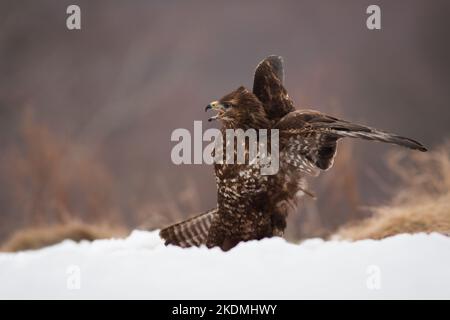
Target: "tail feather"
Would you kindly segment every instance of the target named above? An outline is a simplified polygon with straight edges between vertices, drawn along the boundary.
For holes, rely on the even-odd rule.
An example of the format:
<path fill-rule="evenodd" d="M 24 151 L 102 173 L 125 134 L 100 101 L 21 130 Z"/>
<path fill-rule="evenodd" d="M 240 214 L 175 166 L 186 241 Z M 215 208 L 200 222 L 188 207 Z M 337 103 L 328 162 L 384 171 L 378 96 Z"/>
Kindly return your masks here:
<path fill-rule="evenodd" d="M 172 225 L 165 228 L 160 231 L 160 237 L 164 239 L 166 246 L 170 244 L 186 248 L 184 247 L 200 246 L 205 244 L 208 236 L 208 232 L 212 221 L 217 214 L 217 207 L 206 212 L 181 222 Z"/>

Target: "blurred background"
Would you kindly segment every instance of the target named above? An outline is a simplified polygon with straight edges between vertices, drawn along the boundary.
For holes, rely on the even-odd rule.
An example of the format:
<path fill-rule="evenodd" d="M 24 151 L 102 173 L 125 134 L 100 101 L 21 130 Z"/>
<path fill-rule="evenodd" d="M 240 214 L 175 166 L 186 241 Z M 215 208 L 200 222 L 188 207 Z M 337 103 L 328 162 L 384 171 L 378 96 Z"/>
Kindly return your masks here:
<path fill-rule="evenodd" d="M 173 165 L 169 155 L 174 144 L 170 140 L 171 132 L 177 128 L 193 129 L 193 120 L 206 120 L 203 106 L 241 85 L 251 88 L 254 68 L 259 61 L 269 54 L 282 55 L 285 60 L 287 89 L 299 108 L 312 108 L 419 140 L 433 151 L 441 146 L 450 135 L 450 45 L 448 41 L 450 6 L 449 1 L 229 1 L 221 3 L 203 0 L 191 1 L 126 1 L 0 0 L 0 246 L 24 230 L 33 230 L 43 237 L 66 225 L 71 225 L 79 238 L 94 238 L 125 233 L 134 228 L 155 229 L 216 206 L 215 182 L 212 167 L 205 165 Z M 304 199 L 290 215 L 287 236 L 291 241 L 311 237 L 327 237 L 344 225 L 373 215 L 368 208 L 391 203 L 401 183 L 413 179 L 393 173 L 386 154 L 397 147 L 373 143 L 347 140 L 341 144 L 335 167 L 312 182 L 310 189 L 318 196 L 318 200 Z M 371 31 L 366 28 L 366 9 L 371 3 L 381 6 L 381 31 Z M 81 6 L 81 30 L 69 31 L 66 27 L 66 9 L 71 3 Z M 218 125 L 204 122 L 204 129 Z M 422 158 L 422 165 L 427 167 L 428 160 Z"/>

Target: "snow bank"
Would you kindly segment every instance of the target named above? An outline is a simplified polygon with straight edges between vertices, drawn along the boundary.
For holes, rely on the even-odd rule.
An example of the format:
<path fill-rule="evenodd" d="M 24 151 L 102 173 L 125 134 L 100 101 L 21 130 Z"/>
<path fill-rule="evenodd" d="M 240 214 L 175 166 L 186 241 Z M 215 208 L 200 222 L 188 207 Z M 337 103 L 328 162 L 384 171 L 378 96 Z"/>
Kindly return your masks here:
<path fill-rule="evenodd" d="M 55 298 L 68 299 L 89 298 L 202 299 L 251 299 L 370 298 L 450 298 L 450 238 L 439 234 L 400 235 L 379 241 L 367 240 L 355 242 L 308 240 L 299 245 L 289 243 L 279 238 L 244 243 L 227 253 L 214 249 L 198 248 L 184 249 L 164 246 L 157 232 L 134 231 L 128 238 L 77 243 L 70 241 L 39 250 L 10 254 L 0 254 L 0 298 Z"/>

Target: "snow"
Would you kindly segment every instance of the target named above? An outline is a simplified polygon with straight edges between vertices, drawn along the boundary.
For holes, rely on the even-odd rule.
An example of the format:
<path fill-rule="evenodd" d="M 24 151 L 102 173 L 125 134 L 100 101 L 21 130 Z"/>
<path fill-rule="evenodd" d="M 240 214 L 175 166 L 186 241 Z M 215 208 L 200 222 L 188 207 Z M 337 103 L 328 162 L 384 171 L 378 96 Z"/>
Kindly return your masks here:
<path fill-rule="evenodd" d="M 49 298 L 68 299 L 118 299 L 295 299 L 333 298 L 378 299 L 382 298 L 395 299 L 450 299 L 450 238 L 436 233 L 431 234 L 399 235 L 382 240 L 365 240 L 356 242 L 312 240 L 305 241 L 300 244 L 292 244 L 278 238 L 242 243 L 226 254 L 218 249 L 195 248 L 185 249 L 164 246 L 156 231 L 134 231 L 128 238 L 76 243 L 69 241 L 35 251 L 0 254 L 0 299 L 22 298 L 39 299 Z"/>

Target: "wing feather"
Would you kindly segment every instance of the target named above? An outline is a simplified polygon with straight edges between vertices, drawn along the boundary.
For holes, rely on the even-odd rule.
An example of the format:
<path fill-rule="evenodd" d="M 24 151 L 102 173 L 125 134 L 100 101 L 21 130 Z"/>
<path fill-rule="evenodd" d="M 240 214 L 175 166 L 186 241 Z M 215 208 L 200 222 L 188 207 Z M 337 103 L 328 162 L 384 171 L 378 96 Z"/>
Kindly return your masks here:
<path fill-rule="evenodd" d="M 283 85 L 284 79 L 283 59 L 279 56 L 273 55 L 269 56 L 259 63 L 255 71 L 254 77 L 253 92 L 262 103 L 270 120 L 276 122 L 294 109 L 293 103 L 289 97 L 286 90 Z"/>
<path fill-rule="evenodd" d="M 308 174 L 317 175 L 319 169 L 325 170 L 331 167 L 337 150 L 337 142 L 340 138 L 349 137 L 395 144 L 423 152 L 427 150 L 421 143 L 412 139 L 373 128 L 363 125 L 353 123 L 323 114 L 316 111 L 303 110 L 289 113 L 274 126 L 280 130 L 280 142 L 282 160 L 294 166 Z"/>

